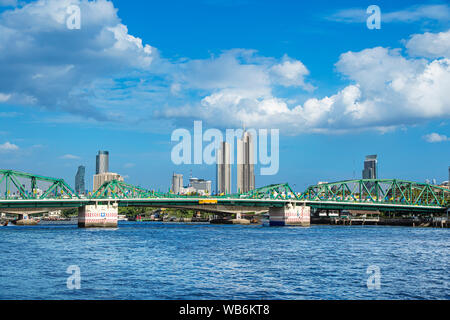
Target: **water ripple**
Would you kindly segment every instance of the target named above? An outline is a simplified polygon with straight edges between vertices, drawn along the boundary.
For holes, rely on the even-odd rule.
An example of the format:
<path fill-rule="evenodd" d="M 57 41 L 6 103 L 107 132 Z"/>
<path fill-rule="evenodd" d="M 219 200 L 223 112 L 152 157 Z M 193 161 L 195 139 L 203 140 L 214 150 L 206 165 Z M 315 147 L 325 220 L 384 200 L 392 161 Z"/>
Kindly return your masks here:
<path fill-rule="evenodd" d="M 59 225 L 27 227 L 4 227 L 0 229 L 0 277 L 0 299 L 449 299 L 449 229 L 387 227 L 375 226 L 313 226 L 309 228 L 274 228 L 258 226 L 123 222 L 118 229 L 79 229 L 74 225 Z M 68 290 L 66 268 L 75 264 L 81 268 L 81 290 Z M 381 272 L 379 289 L 368 289 L 366 269 L 371 265 L 379 266 Z"/>

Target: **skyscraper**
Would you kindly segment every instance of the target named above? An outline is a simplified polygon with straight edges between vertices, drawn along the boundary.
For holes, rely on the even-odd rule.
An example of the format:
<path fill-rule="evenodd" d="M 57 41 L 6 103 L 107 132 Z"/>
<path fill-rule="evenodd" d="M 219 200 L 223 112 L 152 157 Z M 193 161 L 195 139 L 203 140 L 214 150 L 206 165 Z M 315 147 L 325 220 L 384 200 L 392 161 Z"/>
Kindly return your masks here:
<path fill-rule="evenodd" d="M 377 179 L 377 155 L 367 155 L 364 162 L 364 168 L 362 172 L 362 178 L 365 179 Z"/>
<path fill-rule="evenodd" d="M 176 194 L 180 194 L 183 187 L 183 176 L 184 175 L 180 174 L 173 173 L 172 182 L 172 192 Z"/>
<path fill-rule="evenodd" d="M 230 151 L 230 147 L 229 143 L 225 142 L 221 142 L 220 146 L 216 154 L 217 159 L 216 160 L 216 173 L 217 193 L 231 194 L 231 170 Z"/>
<path fill-rule="evenodd" d="M 254 161 L 254 144 L 253 137 L 248 131 L 244 131 L 242 138 L 242 140 L 238 139 L 237 142 L 237 192 L 241 193 L 245 193 L 255 188 Z"/>
<path fill-rule="evenodd" d="M 96 157 L 96 174 L 100 174 L 109 172 L 109 152 L 107 151 L 99 151 Z"/>
<path fill-rule="evenodd" d="M 85 194 L 85 166 L 80 165 L 78 168 L 75 178 L 75 192 L 80 195 L 83 194 Z"/>

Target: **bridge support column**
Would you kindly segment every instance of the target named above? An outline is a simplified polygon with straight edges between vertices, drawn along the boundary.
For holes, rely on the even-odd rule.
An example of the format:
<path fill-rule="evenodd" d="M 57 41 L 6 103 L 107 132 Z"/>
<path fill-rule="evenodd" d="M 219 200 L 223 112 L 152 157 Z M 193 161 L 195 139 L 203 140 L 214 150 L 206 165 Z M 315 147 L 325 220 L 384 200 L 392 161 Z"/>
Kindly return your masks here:
<path fill-rule="evenodd" d="M 18 215 L 18 219 L 16 220 L 28 220 L 29 218 L 27 213 L 20 214 L 20 212 Z"/>
<path fill-rule="evenodd" d="M 293 204 L 289 203 L 283 207 L 269 207 L 269 214 L 270 226 L 310 226 L 310 207 Z"/>
<path fill-rule="evenodd" d="M 100 204 L 92 205 L 88 205 L 78 208 L 78 227 L 81 228 L 102 227 L 111 228 L 117 228 L 118 222 L 118 203 L 109 204 L 104 205 L 98 205 Z"/>
<path fill-rule="evenodd" d="M 15 220 L 14 219 L 13 224 L 20 225 L 36 225 L 37 223 L 34 219 L 30 219 L 28 214 L 26 213 L 19 213 L 18 216 L 17 220 Z"/>

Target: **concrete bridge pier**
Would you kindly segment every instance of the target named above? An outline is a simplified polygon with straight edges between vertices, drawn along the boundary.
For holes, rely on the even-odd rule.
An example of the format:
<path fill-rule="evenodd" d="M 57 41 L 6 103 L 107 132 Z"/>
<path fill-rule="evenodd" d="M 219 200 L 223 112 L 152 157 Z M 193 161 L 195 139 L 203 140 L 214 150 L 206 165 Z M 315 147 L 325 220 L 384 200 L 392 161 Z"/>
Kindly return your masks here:
<path fill-rule="evenodd" d="M 17 219 L 12 221 L 12 223 L 16 225 L 25 226 L 36 225 L 38 222 L 35 220 L 31 218 L 30 218 L 28 213 L 17 213 L 18 217 Z"/>
<path fill-rule="evenodd" d="M 28 214 L 26 213 L 19 213 L 18 216 L 17 220 L 28 220 L 29 218 Z"/>
<path fill-rule="evenodd" d="M 303 205 L 298 205 L 295 203 L 289 203 L 282 207 L 269 207 L 269 216 L 270 226 L 310 226 L 310 207 Z"/>
<path fill-rule="evenodd" d="M 78 228 L 96 228 L 100 227 L 111 228 L 117 228 L 118 222 L 118 202 L 109 203 L 107 204 L 102 204 L 88 205 L 78 208 Z"/>

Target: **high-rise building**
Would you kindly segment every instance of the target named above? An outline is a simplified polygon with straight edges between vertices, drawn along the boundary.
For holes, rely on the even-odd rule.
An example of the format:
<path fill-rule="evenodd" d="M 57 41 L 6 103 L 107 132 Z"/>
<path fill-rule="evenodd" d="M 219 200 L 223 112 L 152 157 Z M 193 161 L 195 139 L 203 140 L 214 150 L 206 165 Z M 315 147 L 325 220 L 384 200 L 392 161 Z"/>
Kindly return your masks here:
<path fill-rule="evenodd" d="M 216 158 L 217 156 L 216 163 L 216 183 L 217 193 L 220 194 L 220 193 L 229 194 L 231 193 L 231 173 L 230 148 L 230 144 L 226 142 L 221 142 L 219 149 L 217 151 Z"/>
<path fill-rule="evenodd" d="M 100 188 L 104 183 L 108 181 L 108 182 L 113 180 L 124 181 L 124 178 L 120 175 L 116 173 L 106 172 L 104 173 L 102 173 L 94 175 L 93 180 L 93 190 L 94 192 Z"/>
<path fill-rule="evenodd" d="M 450 189 L 450 165 L 448 168 L 448 175 L 449 173 L 448 180 L 448 185 Z"/>
<path fill-rule="evenodd" d="M 184 175 L 180 174 L 173 173 L 172 182 L 172 192 L 176 194 L 180 194 L 183 188 L 183 176 Z"/>
<path fill-rule="evenodd" d="M 107 151 L 98 151 L 98 153 L 96 157 L 96 174 L 100 174 L 109 172 L 109 152 Z"/>
<path fill-rule="evenodd" d="M 254 159 L 254 144 L 253 137 L 248 131 L 244 131 L 242 138 L 242 140 L 238 139 L 237 142 L 237 193 L 245 193 L 255 188 Z"/>
<path fill-rule="evenodd" d="M 75 178 L 75 192 L 80 195 L 83 194 L 85 194 L 85 166 L 80 165 L 78 168 Z"/>
<path fill-rule="evenodd" d="M 377 179 L 377 155 L 367 155 L 365 159 L 364 164 L 364 168 L 362 172 L 362 178 L 365 179 Z"/>

